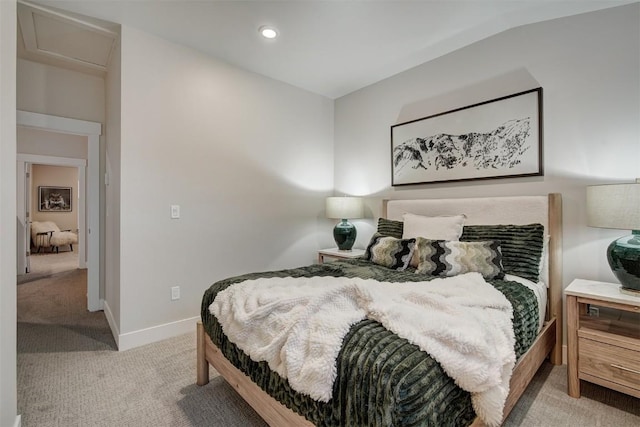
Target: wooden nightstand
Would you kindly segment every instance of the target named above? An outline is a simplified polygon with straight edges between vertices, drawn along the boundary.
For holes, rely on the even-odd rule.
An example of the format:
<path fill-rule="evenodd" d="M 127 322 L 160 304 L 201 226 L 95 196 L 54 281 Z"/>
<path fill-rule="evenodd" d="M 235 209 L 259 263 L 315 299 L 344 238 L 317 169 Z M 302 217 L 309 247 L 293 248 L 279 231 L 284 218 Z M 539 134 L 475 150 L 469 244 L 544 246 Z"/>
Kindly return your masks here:
<path fill-rule="evenodd" d="M 344 251 L 337 248 L 330 248 L 328 249 L 323 249 L 318 251 L 318 263 L 323 264 L 326 257 L 340 259 L 352 259 L 360 257 L 365 253 L 365 249 L 353 249 L 349 251 Z"/>
<path fill-rule="evenodd" d="M 567 308 L 568 382 L 568 394 L 573 397 L 580 397 L 580 380 L 584 380 L 640 398 L 640 298 L 621 293 L 619 284 L 576 279 L 565 290 Z M 598 309 L 598 316 L 588 316 L 588 306 Z"/>

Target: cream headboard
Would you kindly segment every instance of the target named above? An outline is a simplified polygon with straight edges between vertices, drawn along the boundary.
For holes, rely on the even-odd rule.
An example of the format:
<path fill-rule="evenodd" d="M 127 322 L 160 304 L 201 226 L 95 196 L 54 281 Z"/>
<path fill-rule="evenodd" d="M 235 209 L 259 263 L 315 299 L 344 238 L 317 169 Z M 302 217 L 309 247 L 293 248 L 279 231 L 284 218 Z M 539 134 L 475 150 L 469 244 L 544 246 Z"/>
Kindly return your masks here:
<path fill-rule="evenodd" d="M 383 206 L 383 217 L 394 220 L 402 220 L 402 215 L 407 212 L 426 216 L 436 216 L 466 214 L 465 224 L 470 225 L 526 224 L 539 223 L 545 225 L 545 230 L 549 230 L 549 196 L 517 196 L 515 197 L 501 197 L 479 198 L 400 200 L 386 200 Z"/>
<path fill-rule="evenodd" d="M 525 224 L 538 223 L 544 224 L 545 232 L 549 237 L 547 264 L 548 264 L 549 309 L 546 314 L 561 319 L 562 307 L 562 219 L 561 194 L 553 193 L 543 196 L 524 196 L 477 198 L 401 200 L 383 200 L 383 217 L 393 220 L 402 220 L 402 215 L 407 212 L 426 216 L 456 215 L 463 213 L 467 216 L 464 224 L 473 225 Z M 553 351 L 559 351 L 560 345 Z"/>

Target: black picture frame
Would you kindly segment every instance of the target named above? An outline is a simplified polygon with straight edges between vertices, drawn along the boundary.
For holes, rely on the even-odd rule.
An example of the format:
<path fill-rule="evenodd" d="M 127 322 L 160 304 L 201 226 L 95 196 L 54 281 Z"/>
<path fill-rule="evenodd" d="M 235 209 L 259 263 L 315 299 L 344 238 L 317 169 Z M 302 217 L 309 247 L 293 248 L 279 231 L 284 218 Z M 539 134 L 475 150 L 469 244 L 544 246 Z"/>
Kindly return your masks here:
<path fill-rule="evenodd" d="M 518 177 L 543 176 L 543 140 L 542 87 L 529 90 L 463 107 L 391 126 L 391 185 L 395 186 Z"/>
<path fill-rule="evenodd" d="M 38 192 L 39 196 L 38 211 L 43 212 L 72 212 L 72 187 L 42 186 L 38 186 Z"/>

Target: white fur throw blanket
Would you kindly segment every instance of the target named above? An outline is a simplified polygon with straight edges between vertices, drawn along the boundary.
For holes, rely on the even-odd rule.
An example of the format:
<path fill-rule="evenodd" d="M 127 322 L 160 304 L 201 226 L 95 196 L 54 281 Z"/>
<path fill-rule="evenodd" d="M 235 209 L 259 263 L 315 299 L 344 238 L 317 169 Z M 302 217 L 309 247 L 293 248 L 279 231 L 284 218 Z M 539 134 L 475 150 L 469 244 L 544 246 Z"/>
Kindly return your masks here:
<path fill-rule="evenodd" d="M 218 320 L 228 338 L 255 361 L 266 361 L 270 368 L 288 381 L 292 388 L 317 400 L 326 402 L 331 399 L 333 383 L 337 374 L 336 360 L 344 337 L 352 325 L 366 318 L 378 321 L 390 331 L 414 344 L 437 360 L 458 386 L 472 394 L 472 403 L 477 414 L 488 426 L 499 425 L 509 388 L 509 381 L 515 361 L 512 307 L 504 295 L 489 284 L 476 272 L 454 277 L 423 282 L 387 283 L 368 279 L 332 277 L 292 278 L 266 278 L 246 281 L 232 285 L 218 294 L 208 309 Z"/>

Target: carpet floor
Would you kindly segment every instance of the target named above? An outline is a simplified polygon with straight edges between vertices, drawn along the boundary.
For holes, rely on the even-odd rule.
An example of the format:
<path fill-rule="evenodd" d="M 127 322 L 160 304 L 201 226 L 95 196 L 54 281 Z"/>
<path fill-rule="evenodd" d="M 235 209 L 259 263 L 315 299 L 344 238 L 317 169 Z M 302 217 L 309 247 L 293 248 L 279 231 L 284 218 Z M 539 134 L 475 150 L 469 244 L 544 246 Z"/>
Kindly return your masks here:
<path fill-rule="evenodd" d="M 136 426 L 210 426 L 239 427 L 266 426 L 261 419 L 212 368 L 212 381 L 202 388 L 195 385 L 196 370 L 195 332 L 119 353 L 103 313 L 86 312 L 86 271 L 77 269 L 18 285 L 18 403 L 23 427 L 42 426 Z M 640 399 L 583 382 L 583 398 L 571 399 L 566 392 L 566 368 L 544 364 L 504 424 L 510 426 L 640 426 Z"/>
<path fill-rule="evenodd" d="M 18 284 L 26 283 L 52 276 L 52 275 L 66 272 L 78 268 L 79 263 L 77 250 L 75 251 L 63 251 L 58 253 L 50 252 L 32 252 L 29 258 L 30 272 L 26 274 L 19 275 L 17 280 Z"/>

